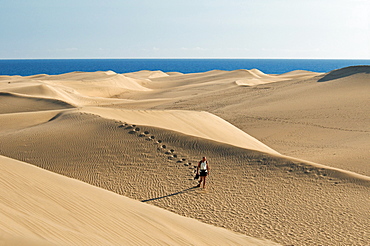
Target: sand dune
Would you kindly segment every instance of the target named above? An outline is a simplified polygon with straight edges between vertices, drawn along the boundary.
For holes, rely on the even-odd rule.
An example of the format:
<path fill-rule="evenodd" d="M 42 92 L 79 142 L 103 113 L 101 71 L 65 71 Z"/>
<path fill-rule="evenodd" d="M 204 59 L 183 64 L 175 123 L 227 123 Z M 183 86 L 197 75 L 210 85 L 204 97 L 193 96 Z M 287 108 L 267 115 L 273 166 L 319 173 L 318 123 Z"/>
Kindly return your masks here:
<path fill-rule="evenodd" d="M 129 73 L 123 74 L 127 77 L 135 78 L 138 79 L 151 79 L 155 78 L 164 77 L 168 76 L 168 74 L 161 71 L 155 71 L 143 70 L 141 71 Z"/>
<path fill-rule="evenodd" d="M 172 131 L 140 125 L 123 127 L 121 122 L 105 119 L 96 115 L 73 111 L 56 115 L 43 123 L 15 131 L 0 133 L 2 144 L 1 153 L 9 156 L 41 167 L 147 203 L 153 204 L 182 215 L 258 238 L 265 238 L 284 244 L 296 244 L 304 242 L 311 244 L 334 244 L 339 241 L 349 244 L 363 244 L 367 239 L 368 218 L 367 207 L 369 200 L 368 192 L 370 181 L 347 175 L 340 175 L 333 170 L 274 156 L 261 152 L 249 150 L 201 138 L 193 137 Z M 194 189 L 194 165 L 200 156 L 207 154 L 212 165 L 208 191 Z M 332 228 L 327 231 L 323 228 Z"/>
<path fill-rule="evenodd" d="M 183 73 L 179 72 L 166 72 L 166 74 L 170 76 L 177 75 L 183 75 Z"/>
<path fill-rule="evenodd" d="M 137 124 L 161 128 L 180 132 L 189 135 L 208 139 L 225 143 L 244 148 L 265 152 L 272 154 L 278 155 L 280 154 L 262 143 L 219 117 L 206 112 L 187 111 L 181 110 L 176 111 L 172 110 L 161 111 L 155 110 L 145 111 L 97 108 L 85 108 L 81 111 L 99 115 L 105 118 L 118 120 L 122 122 L 127 122 L 131 124 Z"/>
<path fill-rule="evenodd" d="M 346 68 L 325 74 L 297 71 L 279 75 L 268 75 L 258 70 L 214 71 L 193 74 L 167 73 L 159 71 L 143 71 L 119 75 L 111 71 L 91 73 L 78 72 L 60 75 L 0 76 L 0 154 L 44 168 L 53 173 L 0 156 L 1 191 L 3 212 L 0 222 L 0 239 L 8 244 L 92 244 L 141 244 L 145 241 L 151 244 L 270 244 L 253 238 L 263 238 L 286 245 L 365 245 L 370 239 L 368 210 L 370 179 L 369 153 L 367 147 L 370 138 L 368 66 Z M 212 167 L 207 190 L 195 188 L 194 174 L 196 162 L 204 155 L 208 156 Z M 181 217 L 144 203 L 148 203 L 190 218 Z M 200 221 L 219 227 L 203 225 Z M 209 236 L 204 238 L 203 229 Z"/>
<path fill-rule="evenodd" d="M 121 74 L 115 74 L 104 72 L 96 72 L 92 73 L 87 73 L 77 74 L 73 73 L 69 76 L 60 76 L 56 75 L 48 79 L 48 82 L 57 85 L 61 85 L 66 86 L 73 89 L 86 96 L 97 97 L 101 97 L 110 98 L 127 91 L 146 91 L 150 90 L 142 86 L 134 79 L 126 77 Z"/>
<path fill-rule="evenodd" d="M 172 95 L 182 94 L 174 100 L 151 107 L 144 108 L 141 104 L 139 109 L 166 109 L 189 110 L 202 110 L 216 114 L 274 149 L 280 153 L 361 173 L 370 176 L 370 169 L 368 163 L 370 156 L 365 143 L 370 141 L 369 130 L 370 101 L 368 96 L 369 86 L 369 75 L 365 73 L 355 73 L 350 76 L 325 82 L 317 81 L 327 75 L 298 71 L 289 73 L 292 79 L 275 83 L 264 84 L 253 86 L 232 86 L 228 85 L 218 86 L 215 80 L 214 86 L 193 88 L 177 92 L 177 88 L 171 88 Z M 164 91 L 157 94 L 164 97 L 171 95 Z M 283 77 L 287 75 L 278 75 L 275 77 Z M 305 74 L 312 74 L 308 78 Z M 304 76 L 300 79 L 302 72 Z"/>
<path fill-rule="evenodd" d="M 141 85 L 142 81 L 126 77 L 120 74 L 109 71 L 107 72 L 103 72 L 85 73 L 77 72 L 60 75 L 52 75 L 32 76 L 26 77 L 22 80 L 12 81 L 12 76 L 7 76 L 9 79 L 5 79 L 4 75 L 4 81 L 0 83 L 0 90 L 16 96 L 21 96 L 25 98 L 34 98 L 60 100 L 77 107 L 88 105 L 99 105 L 121 103 L 123 100 L 116 99 L 117 95 L 128 93 L 131 91 L 150 91 Z"/>
<path fill-rule="evenodd" d="M 335 70 L 328 73 L 319 80 L 319 82 L 325 82 L 327 81 L 339 79 L 355 75 L 365 75 L 369 76 L 370 72 L 370 66 L 354 66 L 350 67 L 347 67 Z"/>
<path fill-rule="evenodd" d="M 153 83 L 148 84 L 148 87 L 152 89 L 164 88 L 179 87 L 192 87 L 196 85 L 199 86 L 220 84 L 224 84 L 231 83 L 240 78 L 251 77 L 256 77 L 256 75 L 251 72 L 247 70 L 224 71 L 218 70 L 214 70 L 206 72 L 202 73 L 186 74 L 155 78 L 151 80 Z"/>
<path fill-rule="evenodd" d="M 144 245 L 162 244 L 173 245 L 205 244 L 232 245 L 278 245 L 268 241 L 255 239 L 223 229 L 201 223 L 196 220 L 183 217 L 159 208 L 133 200 L 70 178 L 55 174 L 15 160 L 0 156 L 0 181 L 2 188 L 0 192 L 0 206 L 2 212 L 0 216 L 0 241 L 1 245 L 33 245 Z"/>
<path fill-rule="evenodd" d="M 0 92 L 0 113 L 11 113 L 36 111 L 45 110 L 63 109 L 67 108 L 71 108 L 74 106 L 58 99 L 38 98 L 23 96 L 6 92 Z"/>
<path fill-rule="evenodd" d="M 288 73 L 277 75 L 268 75 L 256 69 L 253 69 L 249 71 L 254 75 L 250 78 L 246 78 L 240 79 L 235 81 L 236 84 L 240 86 L 253 86 L 277 82 L 286 81 L 292 80 L 297 78 L 301 80 L 314 77 L 319 75 L 319 73 L 312 72 L 300 70 L 293 71 Z"/>
<path fill-rule="evenodd" d="M 7 132 L 12 132 L 18 130 L 24 129 L 41 124 L 48 122 L 51 119 L 61 112 L 65 111 L 63 110 L 46 110 L 44 111 L 40 111 L 13 113 L 4 113 L 0 114 L 0 123 L 1 127 L 0 132 L 6 131 Z"/>

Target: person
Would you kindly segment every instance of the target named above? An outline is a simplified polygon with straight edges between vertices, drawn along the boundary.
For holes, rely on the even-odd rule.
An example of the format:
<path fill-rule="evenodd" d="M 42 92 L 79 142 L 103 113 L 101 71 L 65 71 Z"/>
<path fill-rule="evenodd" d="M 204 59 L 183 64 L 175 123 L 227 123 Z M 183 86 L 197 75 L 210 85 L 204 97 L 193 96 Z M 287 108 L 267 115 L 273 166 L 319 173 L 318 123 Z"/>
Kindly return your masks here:
<path fill-rule="evenodd" d="M 200 178 L 199 183 L 197 186 L 198 187 L 200 187 L 203 182 L 203 190 L 205 187 L 207 174 L 208 176 L 210 173 L 210 167 L 206 157 L 203 157 L 201 161 L 198 163 L 197 170 L 197 176 L 198 174 Z"/>

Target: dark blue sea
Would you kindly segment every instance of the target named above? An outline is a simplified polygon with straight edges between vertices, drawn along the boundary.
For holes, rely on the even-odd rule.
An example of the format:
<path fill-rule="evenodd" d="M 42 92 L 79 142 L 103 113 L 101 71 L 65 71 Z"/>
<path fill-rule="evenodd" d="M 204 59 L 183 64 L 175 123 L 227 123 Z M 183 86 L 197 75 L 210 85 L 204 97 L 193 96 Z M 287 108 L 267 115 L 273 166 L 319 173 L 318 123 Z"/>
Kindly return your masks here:
<path fill-rule="evenodd" d="M 145 70 L 160 70 L 166 72 L 174 72 L 190 73 L 203 72 L 213 70 L 224 70 L 229 71 L 239 69 L 251 69 L 256 68 L 267 74 L 279 74 L 295 70 L 305 70 L 317 72 L 328 72 L 332 70 L 344 67 L 356 65 L 370 65 L 370 60 L 339 60 L 297 59 L 28 59 L 20 60 L 0 60 L 0 75 L 18 75 L 25 76 L 39 74 L 47 74 L 52 75 L 78 71 L 90 72 L 97 71 L 106 71 L 111 70 L 117 73 L 124 73 Z"/>

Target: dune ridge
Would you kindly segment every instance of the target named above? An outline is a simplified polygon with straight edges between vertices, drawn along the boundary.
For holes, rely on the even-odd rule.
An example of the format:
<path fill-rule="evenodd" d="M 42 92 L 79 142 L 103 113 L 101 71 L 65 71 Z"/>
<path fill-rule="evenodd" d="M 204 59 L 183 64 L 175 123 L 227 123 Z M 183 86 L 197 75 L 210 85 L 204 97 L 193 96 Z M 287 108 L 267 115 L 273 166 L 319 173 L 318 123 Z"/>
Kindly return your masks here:
<path fill-rule="evenodd" d="M 368 182 L 351 177 L 337 177 L 335 172 L 324 168 L 314 167 L 303 162 L 294 161 L 265 153 L 237 147 L 164 129 L 140 125 L 132 125 L 113 120 L 109 120 L 90 113 L 72 111 L 53 117 L 45 122 L 16 132 L 1 134 L 3 154 L 41 167 L 147 203 L 156 205 L 176 213 L 258 238 L 265 238 L 284 244 L 303 243 L 336 245 L 327 240 L 334 242 L 340 241 L 350 244 L 363 244 L 367 239 L 366 233 L 367 229 Z M 212 169 L 207 190 L 195 189 L 194 164 L 205 152 L 211 161 Z M 323 225 L 330 225 L 331 231 L 323 230 Z"/>
<path fill-rule="evenodd" d="M 15 245 L 24 243 L 38 245 L 107 245 L 118 244 L 133 245 L 144 244 L 160 244 L 183 245 L 189 244 L 260 245 L 279 245 L 265 240 L 258 240 L 220 228 L 201 223 L 196 220 L 183 217 L 159 208 L 133 200 L 99 188 L 41 169 L 31 165 L 8 158 L 0 156 L 1 184 L 2 188 L 0 192 L 1 199 L 0 206 L 2 211 L 0 223 L 1 230 L 0 235 L 0 245 Z"/>
<path fill-rule="evenodd" d="M 132 91 L 148 91 L 151 90 L 140 85 L 140 80 L 126 77 L 121 74 L 117 74 L 111 71 L 106 72 L 93 72 L 89 73 L 75 72 L 59 75 L 49 75 L 31 76 L 20 78 L 14 81 L 13 76 L 4 76 L 1 78 L 5 81 L 0 82 L 0 88 L 2 92 L 7 92 L 15 95 L 27 97 L 47 99 L 55 99 L 63 101 L 76 107 L 87 105 L 106 104 L 118 102 L 122 102 L 124 100 L 117 100 L 115 97 L 120 94 Z"/>
<path fill-rule="evenodd" d="M 369 120 L 369 74 L 366 67 L 349 67 L 325 74 L 299 70 L 279 75 L 265 74 L 257 69 L 229 71 L 216 70 L 197 74 L 166 73 L 159 71 L 142 71 L 125 74 L 117 74 L 111 71 L 90 73 L 76 72 L 58 75 L 0 76 L 0 156 L 0 168 L 4 170 L 1 181 L 5 188 L 0 193 L 4 198 L 0 204 L 9 215 L 1 226 L 0 240 L 13 243 L 46 244 L 87 243 L 92 238 L 105 243 L 122 242 L 117 230 L 123 230 L 130 234 L 125 242 L 135 244 L 142 241 L 134 231 L 145 231 L 148 242 L 178 244 L 213 244 L 198 238 L 198 232 L 191 238 L 193 221 L 186 218 L 172 219 L 173 214 L 164 213 L 159 219 L 153 209 L 139 206 L 147 203 L 218 227 L 207 227 L 214 239 L 224 245 L 231 237 L 233 244 L 273 243 L 254 238 L 264 238 L 285 245 L 336 245 L 340 242 L 347 245 L 365 245 L 370 240 L 368 207 L 369 201 L 370 168 L 368 164 Z M 194 173 L 196 164 L 203 155 L 209 157 L 212 169 L 206 190 L 195 188 Z M 54 214 L 54 205 L 46 209 L 39 201 L 49 204 L 57 203 L 70 210 L 78 208 L 67 223 Z M 118 205 L 113 209 L 102 200 L 89 204 L 100 196 Z M 30 166 L 26 163 L 72 178 L 68 179 Z M 88 215 L 88 210 L 102 211 L 96 219 Z M 65 189 L 52 180 L 57 180 L 67 188 L 61 196 L 55 189 Z M 125 212 L 131 205 L 146 212 L 130 210 L 129 216 Z M 150 226 L 160 228 L 155 235 L 150 234 Z M 90 239 L 78 236 L 82 231 L 92 235 Z M 111 231 L 96 232 L 103 225 Z M 53 232 L 43 228 L 51 222 Z M 15 210 L 8 210 L 10 203 L 16 204 Z M 108 214 L 117 221 L 105 221 Z M 165 227 L 170 227 L 175 230 L 169 234 Z M 20 215 L 22 208 L 30 213 Z M 24 232 L 25 237 L 18 237 L 19 231 Z M 244 234 L 235 234 L 227 230 Z"/>
<path fill-rule="evenodd" d="M 322 78 L 317 81 L 319 82 L 324 82 L 338 79 L 352 76 L 357 74 L 370 74 L 370 66 L 349 66 L 351 67 L 347 67 L 334 70 L 327 73 Z"/>
<path fill-rule="evenodd" d="M 138 125 L 152 127 L 157 127 L 163 129 L 175 131 L 188 135 L 207 139 L 220 142 L 247 149 L 267 153 L 274 156 L 283 156 L 244 132 L 241 131 L 232 125 L 218 117 L 207 112 L 179 111 L 165 110 L 167 111 L 136 111 L 132 110 L 128 111 L 119 109 L 93 108 L 89 107 L 79 111 L 92 114 L 108 119 L 115 120 L 121 122 L 125 125 Z M 285 158 L 303 163 L 314 168 L 324 169 L 330 171 L 332 177 L 354 180 L 367 186 L 370 186 L 370 176 L 363 175 L 346 170 L 304 160 L 297 158 L 293 158 L 289 156 L 284 156 Z M 212 128 L 206 128 L 207 122 L 212 122 Z"/>
<path fill-rule="evenodd" d="M 105 118 L 112 119 L 133 124 L 138 124 L 178 131 L 185 134 L 214 140 L 244 148 L 251 149 L 278 155 L 280 154 L 254 138 L 225 121 L 219 117 L 206 112 L 202 112 L 178 110 L 171 110 L 161 111 L 157 110 L 141 111 L 100 108 L 85 108 L 81 111 L 96 114 Z M 209 127 L 210 122 L 213 124 Z"/>
<path fill-rule="evenodd" d="M 304 163 L 308 167 L 315 169 L 326 170 L 330 177 L 346 180 L 354 180 L 355 183 L 361 183 L 367 186 L 369 185 L 370 177 L 346 170 L 332 167 L 280 154 L 249 135 L 241 131 L 222 119 L 206 112 L 180 111 L 169 110 L 167 111 L 152 111 L 128 110 L 93 107 L 86 107 L 81 109 L 53 110 L 24 113 L 18 113 L 4 114 L 0 115 L 0 122 L 4 127 L 6 133 L 10 131 L 26 129 L 32 127 L 42 126 L 59 118 L 74 118 L 79 115 L 84 114 L 92 115 L 109 120 L 113 120 L 119 123 L 119 127 L 133 129 L 132 134 L 141 134 L 144 138 L 147 134 L 140 130 L 141 127 L 153 127 L 177 132 L 187 135 L 210 140 L 246 149 L 268 154 L 275 157 L 285 158 L 294 162 Z M 207 122 L 212 122 L 212 128 L 206 128 Z M 202 119 L 194 125 L 195 119 Z M 22 123 L 16 125 L 13 123 L 17 121 Z M 17 147 L 10 145 L 9 149 Z"/>
<path fill-rule="evenodd" d="M 58 109 L 73 108 L 74 106 L 64 101 L 58 99 L 44 98 L 26 96 L 22 95 L 18 95 L 15 93 L 4 92 L 0 92 L 0 99 L 2 103 L 0 113 L 9 113 L 24 112 L 48 110 Z"/>
<path fill-rule="evenodd" d="M 189 88 L 185 91 L 181 90 L 182 96 L 170 101 L 163 102 L 155 106 L 143 107 L 143 105 L 136 105 L 142 109 L 166 109 L 207 111 L 221 117 L 266 144 L 270 147 L 282 154 L 319 163 L 323 163 L 335 167 L 352 171 L 369 176 L 370 170 L 368 163 L 369 156 L 365 147 L 370 138 L 369 99 L 369 74 L 352 72 L 358 68 L 354 67 L 347 70 L 353 75 L 322 83 L 317 81 L 326 74 L 303 72 L 312 75 L 300 77 L 301 71 L 291 72 L 292 79 L 275 83 L 264 84 L 252 86 L 233 86 L 229 84 L 211 85 L 207 87 Z M 152 96 L 169 96 L 168 92 L 164 90 Z M 171 95 L 177 95 L 177 88 L 172 88 Z M 217 84 L 216 77 L 213 83 Z M 229 82 L 235 81 L 232 78 Z M 212 87 L 212 92 L 208 91 Z"/>

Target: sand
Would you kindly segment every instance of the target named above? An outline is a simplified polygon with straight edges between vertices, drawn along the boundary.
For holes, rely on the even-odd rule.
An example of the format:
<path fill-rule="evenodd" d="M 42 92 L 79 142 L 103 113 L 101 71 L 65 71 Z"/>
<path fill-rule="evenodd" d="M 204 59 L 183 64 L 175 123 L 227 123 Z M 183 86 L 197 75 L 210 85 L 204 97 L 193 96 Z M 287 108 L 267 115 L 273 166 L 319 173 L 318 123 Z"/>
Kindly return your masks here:
<path fill-rule="evenodd" d="M 121 245 L 186 245 L 206 244 L 211 243 L 217 244 L 270 245 L 278 245 L 267 241 L 258 240 L 220 228 L 205 224 L 193 219 L 183 217 L 151 205 L 146 204 L 88 184 L 83 182 L 50 172 L 16 160 L 0 156 L 1 184 L 2 188 L 0 192 L 2 217 L 0 221 L 1 230 L 0 241 L 2 245 Z"/>
<path fill-rule="evenodd" d="M 69 245 L 165 244 L 178 245 L 267 245 L 275 243 L 285 245 L 366 245 L 370 240 L 370 218 L 368 206 L 370 198 L 369 107 L 370 66 L 345 68 L 325 74 L 297 71 L 279 75 L 269 75 L 257 70 L 215 71 L 194 74 L 166 73 L 159 71 L 143 71 L 126 74 L 117 74 L 111 71 L 90 73 L 78 72 L 60 75 L 0 76 L 0 142 L 1 194 L 0 244 Z M 195 187 L 194 174 L 196 164 L 204 154 L 209 158 L 212 169 L 205 189 Z"/>

